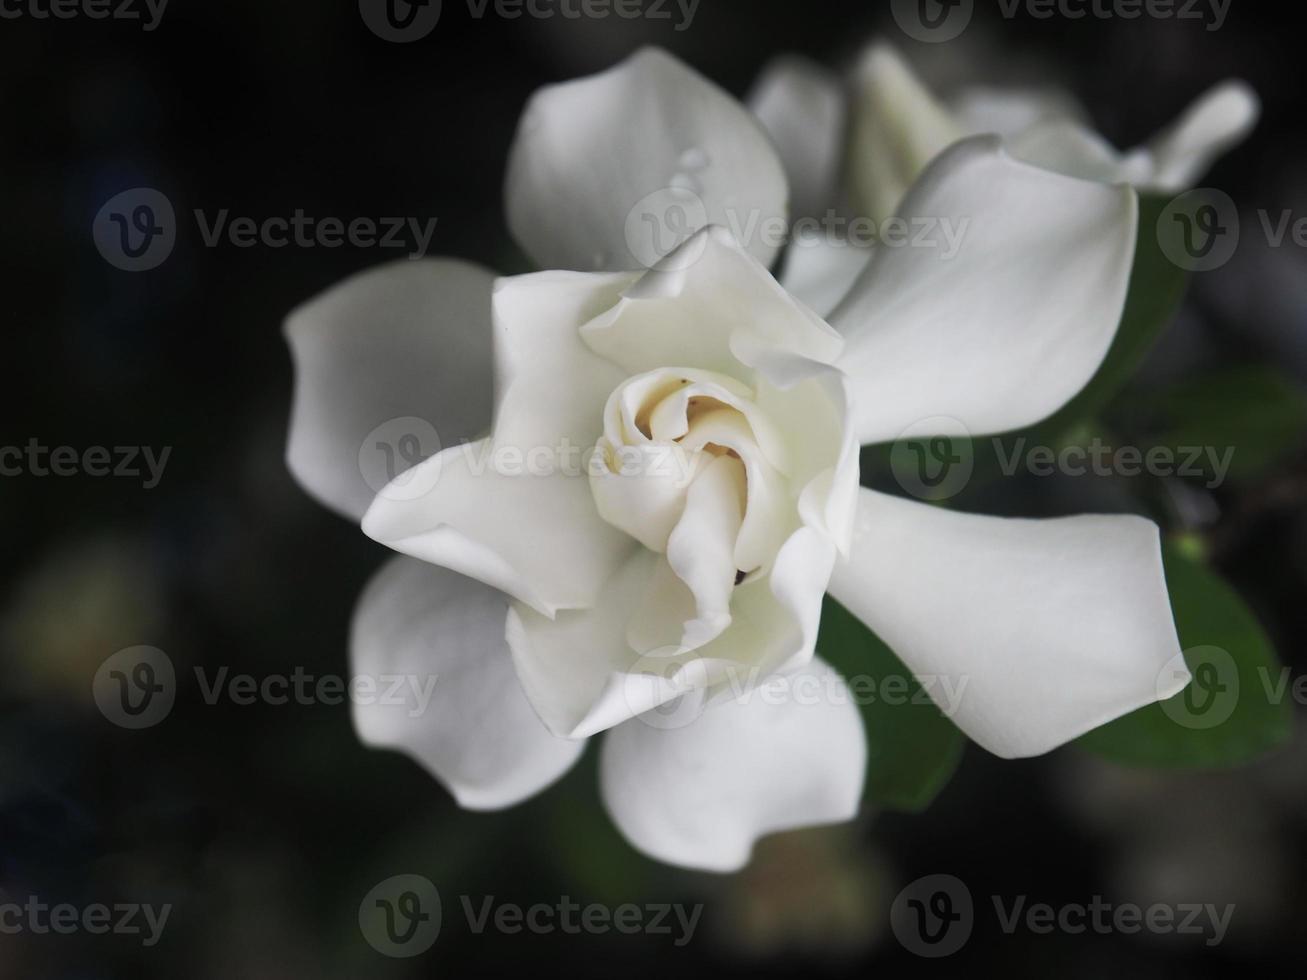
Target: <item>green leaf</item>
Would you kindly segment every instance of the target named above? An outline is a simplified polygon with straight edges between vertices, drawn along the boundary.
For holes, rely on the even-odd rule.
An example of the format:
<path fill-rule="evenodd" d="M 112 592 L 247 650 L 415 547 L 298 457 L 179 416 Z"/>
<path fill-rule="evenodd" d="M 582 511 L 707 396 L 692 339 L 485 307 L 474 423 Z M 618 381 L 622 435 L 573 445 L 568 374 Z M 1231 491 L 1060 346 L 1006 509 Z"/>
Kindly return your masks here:
<path fill-rule="evenodd" d="M 1186 662 L 1195 679 L 1186 690 L 1162 704 L 1151 704 L 1081 737 L 1078 745 L 1122 765 L 1177 768 L 1230 766 L 1248 762 L 1288 739 L 1292 722 L 1287 673 L 1282 670 L 1267 636 L 1240 597 L 1213 572 L 1174 546 L 1164 548 L 1164 562 L 1174 615 Z"/>
<path fill-rule="evenodd" d="M 965 742 L 964 736 L 929 699 L 911 673 L 883 641 L 830 596 L 826 596 L 817 647 L 820 656 L 842 674 L 850 686 L 862 713 L 868 741 L 868 764 L 864 801 L 879 808 L 912 812 L 924 810 L 944 787 L 959 763 Z"/>
<path fill-rule="evenodd" d="M 1140 399 L 1136 407 L 1154 420 L 1147 437 L 1154 444 L 1178 451 L 1190 447 L 1216 450 L 1218 459 L 1229 453 L 1229 478 L 1239 481 L 1257 479 L 1303 442 L 1307 432 L 1307 395 L 1273 366 L 1244 365 L 1211 372 Z M 1221 476 L 1206 451 L 1192 462 L 1210 480 Z"/>

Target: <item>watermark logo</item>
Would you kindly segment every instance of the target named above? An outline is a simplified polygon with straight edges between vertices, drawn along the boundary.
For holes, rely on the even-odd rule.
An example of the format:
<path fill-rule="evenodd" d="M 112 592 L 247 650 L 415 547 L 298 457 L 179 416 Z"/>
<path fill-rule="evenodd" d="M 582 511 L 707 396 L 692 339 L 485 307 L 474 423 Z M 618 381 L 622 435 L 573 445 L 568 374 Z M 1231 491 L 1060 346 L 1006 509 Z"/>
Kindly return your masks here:
<path fill-rule="evenodd" d="M 657 267 L 667 271 L 679 271 L 693 266 L 703 254 L 706 243 L 701 239 L 696 247 L 687 250 L 681 247 L 709 223 L 707 207 L 696 191 L 686 186 L 673 186 L 654 191 L 641 199 L 629 212 L 624 225 L 624 234 L 629 253 L 641 267 L 649 269 Z M 595 259 L 596 269 L 607 266 L 607 256 L 596 254 Z"/>
<path fill-rule="evenodd" d="M 440 932 L 442 908 L 439 894 L 434 884 L 426 878 L 415 874 L 400 874 L 386 879 L 369 891 L 359 906 L 358 919 L 361 932 L 370 946 L 383 955 L 394 958 L 406 958 L 420 955 L 434 944 Z"/>
<path fill-rule="evenodd" d="M 998 930 L 1009 936 L 1022 931 L 1034 935 L 1095 933 L 1101 935 L 1147 933 L 1201 938 L 1205 947 L 1217 946 L 1226 936 L 1236 908 L 1230 904 L 1219 906 L 1208 903 L 1154 903 L 1146 906 L 1135 903 L 1113 903 L 1096 894 L 1089 902 L 1072 902 L 1059 905 L 1030 901 L 1026 894 L 1008 898 L 992 894 L 991 901 Z M 898 941 L 907 951 L 926 958 L 939 958 L 957 953 L 971 937 L 977 916 L 970 891 L 960 879 L 943 873 L 918 878 L 899 893 L 891 909 L 891 926 Z"/>
<path fill-rule="evenodd" d="M 313 248 L 403 249 L 408 259 L 420 259 L 428 253 L 439 219 L 396 216 L 343 218 L 334 216 L 315 217 L 298 208 L 289 214 L 260 217 L 233 215 L 229 208 L 209 212 L 195 208 L 192 213 L 202 246 L 211 249 L 227 246 L 241 250 L 262 246 L 270 249 Z M 93 237 L 100 254 L 114 267 L 131 273 L 155 269 L 171 256 L 181 227 L 168 196 L 153 188 L 138 188 L 115 195 L 98 213 L 93 223 Z"/>
<path fill-rule="evenodd" d="M 92 685 L 93 697 L 101 713 L 111 722 L 123 728 L 137 730 L 151 727 L 163 721 L 171 711 L 176 698 L 176 676 L 171 660 L 163 651 L 151 646 L 136 646 L 119 651 L 106 659 L 97 671 Z"/>
<path fill-rule="evenodd" d="M 960 879 L 948 874 L 934 874 L 917 879 L 901 891 L 891 907 L 891 927 L 898 941 L 909 951 L 926 958 L 942 958 L 958 952 L 969 939 L 974 925 L 974 910 L 970 891 Z"/>
<path fill-rule="evenodd" d="M 709 679 L 707 666 L 697 652 L 685 654 L 679 646 L 673 645 L 655 649 L 641 656 L 622 676 L 622 693 L 629 710 L 646 725 L 661 730 L 674 730 L 686 727 L 698 719 L 707 707 Z"/>
<path fill-rule="evenodd" d="M 931 502 L 946 500 L 961 492 L 970 481 L 974 468 L 974 452 L 969 434 L 964 424 L 954 418 L 939 416 L 918 421 L 902 431 L 893 444 L 890 457 L 891 469 L 901 488 L 918 499 Z"/>
<path fill-rule="evenodd" d="M 1159 697 L 1173 689 L 1176 682 L 1185 676 L 1187 670 L 1193 679 L 1181 692 L 1160 702 L 1162 709 L 1171 720 L 1188 729 L 1201 730 L 1213 728 L 1227 721 L 1236 709 L 1240 696 L 1240 680 L 1237 665 L 1230 653 L 1217 646 L 1196 646 L 1175 657 L 1160 672 L 1157 682 Z"/>
<path fill-rule="evenodd" d="M 946 42 L 955 39 L 969 26 L 974 12 L 974 0 L 892 0 L 891 11 L 895 21 L 903 32 L 917 41 L 935 43 Z"/>
<path fill-rule="evenodd" d="M 1222 191 L 1200 187 L 1182 194 L 1169 203 L 1159 217 L 1156 230 L 1158 243 L 1166 257 L 1177 266 L 1191 272 L 1211 271 L 1224 265 L 1235 255 L 1240 235 L 1239 215 L 1234 201 Z"/>
<path fill-rule="evenodd" d="M 401 417 L 386 421 L 369 433 L 360 446 L 358 457 L 359 473 L 373 491 L 389 500 L 409 501 L 418 500 L 434 489 L 440 478 L 441 465 L 422 466 L 442 450 L 438 432 L 432 424 L 418 417 Z"/>
<path fill-rule="evenodd" d="M 423 39 L 433 31 L 440 20 L 442 9 L 442 0 L 359 0 L 359 12 L 366 26 L 377 36 L 383 40 L 394 43 L 411 43 Z"/>
<path fill-rule="evenodd" d="M 704 905 L 689 906 L 667 903 L 605 905 L 598 903 L 580 904 L 564 894 L 555 901 L 539 902 L 529 905 L 500 901 L 493 895 L 474 896 L 459 894 L 457 906 L 468 932 L 477 936 L 490 932 L 502 935 L 532 934 L 597 935 L 618 934 L 672 937 L 673 946 L 683 947 L 693 939 Z M 359 927 L 367 943 L 379 953 L 394 958 L 414 957 L 430 949 L 440 935 L 442 915 L 441 898 L 433 882 L 418 874 L 399 874 L 383 881 L 370 890 L 358 908 Z"/>
<path fill-rule="evenodd" d="M 93 239 L 102 257 L 116 268 L 131 272 L 143 272 L 159 267 L 171 254 L 176 244 L 177 222 L 173 207 L 167 196 L 152 188 L 142 187 L 124 191 L 114 196 L 101 208 L 93 222 Z"/>

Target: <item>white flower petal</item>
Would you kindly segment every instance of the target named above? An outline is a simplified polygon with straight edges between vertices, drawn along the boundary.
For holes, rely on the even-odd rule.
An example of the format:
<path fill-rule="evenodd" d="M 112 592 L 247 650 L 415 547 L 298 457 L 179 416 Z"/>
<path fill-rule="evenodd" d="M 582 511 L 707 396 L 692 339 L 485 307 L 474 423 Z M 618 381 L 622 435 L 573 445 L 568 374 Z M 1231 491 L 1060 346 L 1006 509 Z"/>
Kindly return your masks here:
<path fill-rule="evenodd" d="M 1057 89 L 1007 89 L 972 86 L 963 90 L 950 103 L 950 108 L 957 120 L 969 135 L 978 135 L 991 133 L 1009 137 L 1014 136 L 1037 124 L 1058 120 L 1080 122 L 1087 118 L 1085 111 L 1071 95 Z"/>
<path fill-rule="evenodd" d="M 844 144 L 845 100 L 839 80 L 824 68 L 803 58 L 783 56 L 767 65 L 746 101 L 775 143 L 789 179 L 792 216 L 820 216 L 835 205 Z"/>
<path fill-rule="evenodd" d="M 1147 178 L 1152 161 L 1137 154 L 1127 158 L 1093 130 L 1072 120 L 1048 119 L 1006 139 L 1005 146 L 1014 158 L 1065 176 L 1104 183 L 1132 182 Z"/>
<path fill-rule="evenodd" d="M 835 558 L 835 549 L 821 533 L 805 528 L 795 532 L 780 550 L 770 575 L 738 587 L 732 599 L 732 625 L 708 644 L 693 651 L 679 651 L 681 627 L 694 613 L 693 596 L 665 566 L 666 558 L 639 547 L 611 577 L 592 609 L 561 612 L 552 620 L 522 605 L 514 605 L 509 614 L 507 634 L 517 671 L 529 699 L 552 732 L 565 737 L 585 737 L 613 727 L 693 690 L 719 697 L 725 689 L 748 688 L 778 671 L 801 667 L 812 659 L 824 596 Z"/>
<path fill-rule="evenodd" d="M 736 579 L 735 547 L 743 518 L 744 464 L 738 459 L 723 455 L 708 463 L 688 489 L 683 514 L 668 538 L 667 562 L 694 597 L 695 618 L 685 622 L 682 644 L 691 649 L 702 646 L 720 634 L 731 623 L 731 601 Z"/>
<path fill-rule="evenodd" d="M 784 696 L 766 697 L 760 690 L 743 701 L 717 703 L 683 727 L 663 727 L 636 719 L 611 731 L 602 746 L 600 778 L 603 800 L 616 825 L 634 846 L 651 857 L 676 865 L 719 872 L 735 871 L 747 864 L 756 840 L 769 833 L 851 820 L 858 812 L 865 777 L 866 745 L 860 714 L 838 674 L 818 660 L 797 676 L 788 678 Z"/>
<path fill-rule="evenodd" d="M 882 247 L 831 320 L 847 339 L 846 353 L 839 364 L 852 379 L 857 434 L 862 443 L 893 440 L 911 425 L 932 418 L 953 418 L 974 435 L 999 432 L 1038 422 L 1060 408 L 1090 380 L 1108 351 L 1122 315 L 1134 254 L 1139 207 L 1133 190 L 1067 178 L 1014 160 L 1003 151 L 998 137 L 975 137 L 953 146 L 931 165 L 901 207 L 903 217 L 937 217 L 936 247 Z M 950 222 L 955 240 L 950 245 L 943 220 Z"/>
<path fill-rule="evenodd" d="M 794 237 L 786 250 L 783 269 L 779 279 L 785 289 L 823 317 L 827 317 L 845 297 L 872 257 L 874 248 L 817 234 L 806 234 Z"/>
<path fill-rule="evenodd" d="M 631 270 L 652 264 L 635 239 L 653 234 L 643 223 L 639 208 L 651 196 L 676 188 L 686 191 L 683 211 L 691 227 L 670 226 L 657 229 L 665 236 L 683 235 L 707 224 L 724 224 L 749 218 L 785 222 L 788 190 L 782 164 L 761 125 L 735 99 L 673 57 L 657 49 L 643 49 L 611 70 L 594 76 L 543 88 L 532 97 L 520 125 L 510 157 L 506 187 L 507 220 L 516 239 L 542 268 Z M 750 243 L 750 251 L 766 265 L 775 257 L 777 247 L 759 234 Z M 656 220 L 671 217 L 655 206 L 650 215 Z"/>
<path fill-rule="evenodd" d="M 829 363 L 839 356 L 843 343 L 839 335 L 817 315 L 790 296 L 759 262 L 737 244 L 725 229 L 714 227 L 699 232 L 631 287 L 618 305 L 582 328 L 582 338 L 597 353 L 634 375 L 679 365 L 724 374 L 747 384 L 753 382 L 750 366 L 766 351 L 782 351 Z"/>
<path fill-rule="evenodd" d="M 507 600 L 501 593 L 452 572 L 406 558 L 392 558 L 368 583 L 355 610 L 351 638 L 351 669 L 357 684 L 366 681 L 352 707 L 355 726 L 364 743 L 404 751 L 432 773 L 466 809 L 498 810 L 531 797 L 565 773 L 580 756 L 585 743 L 552 736 L 529 705 L 515 674 L 504 634 Z"/>
<path fill-rule="evenodd" d="M 576 449 L 590 450 L 601 433 L 604 407 L 611 392 L 625 379 L 624 373 L 589 349 L 579 338 L 579 328 L 618 303 L 624 290 L 636 280 L 631 274 L 546 272 L 497 280 L 493 300 L 497 399 L 494 434 L 496 446 L 515 446 L 525 452 L 535 447 L 562 448 L 563 439 Z"/>
<path fill-rule="evenodd" d="M 489 428 L 492 403 L 490 301 L 493 275 L 477 266 L 450 260 L 397 261 L 356 275 L 297 308 L 287 319 L 284 328 L 295 366 L 295 389 L 287 454 L 289 468 L 306 491 L 327 506 L 354 520 L 362 516 L 378 490 L 366 482 L 359 461 L 369 434 L 391 420 L 414 417 L 434 427 L 443 446 L 481 435 Z"/>
<path fill-rule="evenodd" d="M 530 471 L 528 457 L 499 455 L 492 439 L 451 448 L 415 468 L 380 493 L 362 521 L 367 536 L 402 553 L 458 571 L 512 595 L 550 617 L 561 609 L 587 608 L 594 603 L 606 580 L 626 557 L 635 542 L 600 518 L 584 472 L 539 474 Z"/>
<path fill-rule="evenodd" d="M 836 566 L 829 592 L 891 646 L 963 731 L 988 750 L 1005 758 L 1039 755 L 1144 705 L 1176 694 L 1188 677 L 1175 678 L 1168 666 L 1181 654 L 1164 580 L 1157 526 L 1134 516 L 1085 516 L 1048 520 L 1017 520 L 963 514 L 862 489 L 851 559 Z"/>
<path fill-rule="evenodd" d="M 656 699 L 649 703 L 639 700 L 647 692 L 634 690 L 624 680 L 640 658 L 627 639 L 627 626 L 650 587 L 656 567 L 663 557 L 638 547 L 606 582 L 592 609 L 561 611 L 552 620 L 531 609 L 515 605 L 508 615 L 507 636 L 519 677 L 529 699 L 550 730 L 563 737 L 578 738 L 594 734 L 661 703 Z M 666 700 L 676 696 L 675 690 L 666 691 Z"/>
<path fill-rule="evenodd" d="M 968 134 L 916 76 L 901 55 L 887 43 L 877 43 L 866 52 L 855 75 L 856 94 L 850 116 L 849 158 L 847 180 L 856 212 L 880 221 L 897 212 L 900 201 L 926 165 L 948 146 Z"/>
<path fill-rule="evenodd" d="M 1155 171 L 1147 183 L 1148 188 L 1173 193 L 1187 189 L 1199 180 L 1217 157 L 1245 139 L 1255 125 L 1260 113 L 1260 101 L 1250 86 L 1240 81 L 1228 81 L 1212 89 L 1195 102 L 1178 121 L 1147 145 Z"/>

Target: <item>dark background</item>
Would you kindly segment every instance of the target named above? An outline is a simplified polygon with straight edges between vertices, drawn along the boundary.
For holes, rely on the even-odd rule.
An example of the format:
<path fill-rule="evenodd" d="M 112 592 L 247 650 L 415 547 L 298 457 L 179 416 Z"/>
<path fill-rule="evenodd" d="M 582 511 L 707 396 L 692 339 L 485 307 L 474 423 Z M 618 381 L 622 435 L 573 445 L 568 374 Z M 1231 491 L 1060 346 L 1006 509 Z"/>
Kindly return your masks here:
<path fill-rule="evenodd" d="M 278 324 L 289 309 L 351 272 L 399 256 L 386 250 L 204 247 L 190 212 L 438 217 L 432 251 L 515 272 L 526 267 L 505 231 L 500 182 L 521 105 L 537 86 L 605 68 L 646 42 L 666 46 L 740 96 L 772 55 L 794 50 L 836 67 L 879 32 L 918 56 L 879 3 L 703 0 L 688 31 L 647 22 L 474 19 L 452 0 L 433 34 L 414 45 L 388 44 L 367 31 L 354 3 L 172 0 L 154 33 L 133 22 L 0 20 L 0 273 L 5 343 L 0 444 L 173 446 L 162 483 L 147 492 L 135 479 L 0 478 L 0 644 L 0 889 L 19 900 L 173 903 L 161 943 L 145 949 L 134 936 L 0 935 L 0 977 L 401 977 L 487 974 L 549 966 L 583 976 L 905 971 L 1084 976 L 1212 976 L 1301 963 L 1307 773 L 1293 744 L 1250 767 L 1217 773 L 1154 774 L 1115 768 L 1071 747 L 1034 762 L 1002 762 L 971 746 L 957 776 L 924 816 L 870 815 L 853 827 L 767 840 L 749 871 L 729 878 L 687 873 L 643 862 L 617 838 L 599 807 L 591 758 L 544 796 L 500 815 L 467 815 L 414 763 L 358 744 L 345 706 L 207 706 L 189 683 L 164 724 L 139 733 L 109 725 L 90 699 L 91 677 L 109 653 L 141 643 L 162 647 L 185 674 L 195 665 L 241 673 L 345 673 L 348 619 L 360 587 L 385 556 L 354 527 L 317 507 L 291 482 L 282 462 L 292 377 Z M 1206 179 L 1248 209 L 1302 208 L 1304 58 L 1284 7 L 1235 0 L 1221 31 L 1186 21 L 1001 18 L 982 0 L 967 41 L 996 50 L 981 79 L 1040 74 L 1077 92 L 1106 136 L 1123 147 L 1145 139 L 1209 85 L 1232 74 L 1250 80 L 1266 102 L 1260 129 Z M 1302 254 L 1270 255 L 1254 240 L 1227 269 L 1197 277 L 1181 324 L 1161 343 L 1142 385 L 1229 361 L 1270 364 L 1301 383 L 1307 372 Z M 1301 665 L 1307 550 L 1302 447 L 1257 482 L 1217 492 L 1216 566 L 1254 608 L 1288 665 Z M 705 902 L 700 928 L 685 949 L 660 936 L 474 935 L 455 910 L 461 894 L 517 902 Z M 1209 949 L 1198 936 L 1002 934 L 988 896 L 1040 902 L 1235 902 L 1226 941 Z M 889 930 L 888 904 L 906 882 L 935 871 L 961 877 L 981 909 L 972 941 L 948 961 L 922 961 L 900 947 Z M 357 905 L 376 882 L 403 871 L 427 875 L 443 893 L 446 921 L 433 951 L 415 960 L 384 960 L 359 936 Z M 158 270 L 132 275 L 109 266 L 93 246 L 91 220 L 114 193 L 141 185 L 164 191 L 182 219 L 176 250 Z M 1266 278 L 1272 258 L 1293 271 Z"/>

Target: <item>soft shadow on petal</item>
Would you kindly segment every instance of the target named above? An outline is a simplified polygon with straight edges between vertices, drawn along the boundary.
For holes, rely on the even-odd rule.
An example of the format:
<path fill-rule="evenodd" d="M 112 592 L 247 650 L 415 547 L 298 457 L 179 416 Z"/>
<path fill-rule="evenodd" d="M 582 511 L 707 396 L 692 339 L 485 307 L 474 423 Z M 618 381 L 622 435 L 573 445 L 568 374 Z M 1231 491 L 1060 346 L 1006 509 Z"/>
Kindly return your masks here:
<path fill-rule="evenodd" d="M 519 603 L 509 613 L 507 634 L 522 685 L 549 729 L 564 737 L 585 737 L 615 726 L 692 691 L 710 699 L 724 698 L 734 689 L 747 689 L 779 671 L 803 666 L 812 659 L 824 593 L 835 558 L 835 548 L 824 535 L 804 527 L 792 534 L 780 551 L 770 575 L 736 588 L 731 605 L 733 620 L 726 630 L 698 650 L 681 650 L 681 626 L 696 614 L 693 596 L 667 568 L 665 557 L 639 547 L 609 580 L 591 609 L 559 612 L 552 620 Z"/>
<path fill-rule="evenodd" d="M 567 771 L 583 752 L 584 742 L 557 738 L 549 733 L 529 704 L 516 677 L 504 634 L 507 600 L 501 593 L 450 571 L 399 556 L 388 561 L 366 586 L 354 613 L 351 642 L 352 676 L 369 681 L 373 696 L 356 698 L 352 716 L 361 739 L 370 745 L 402 750 L 429 771 L 468 809 L 489 810 L 510 806 L 536 794 Z"/>
<path fill-rule="evenodd" d="M 844 240 L 836 240 L 824 234 L 809 234 L 793 238 L 786 251 L 783 268 L 779 280 L 786 290 L 813 309 L 820 316 L 827 317 L 847 295 L 873 256 L 873 247 Z"/>
<path fill-rule="evenodd" d="M 508 223 L 516 240 L 543 269 L 625 270 L 648 267 L 653 261 L 643 246 L 651 235 L 674 238 L 709 224 L 785 222 L 787 214 L 787 182 L 780 159 L 759 122 L 733 97 L 667 53 L 648 47 L 602 74 L 543 88 L 532 97 L 523 115 L 510 156 L 506 185 Z M 748 243 L 752 254 L 766 265 L 775 257 L 777 246 L 760 233 Z"/>
<path fill-rule="evenodd" d="M 850 377 L 855 395 L 855 428 L 862 444 L 894 440 L 908 427 L 929 419 L 948 418 L 973 435 L 1002 432 L 1039 422 L 1064 405 L 1092 378 L 1110 347 L 1122 315 L 1133 262 L 1139 207 L 1134 190 L 1061 176 L 1010 158 L 996 137 L 974 137 L 951 147 L 929 167 L 900 209 L 904 219 L 931 219 L 929 240 L 880 249 L 831 320 L 848 341 L 840 365 Z"/>
<path fill-rule="evenodd" d="M 414 418 L 433 428 L 443 446 L 482 435 L 490 427 L 492 403 L 491 273 L 474 265 L 450 260 L 399 261 L 355 275 L 299 307 L 288 316 L 284 329 L 295 367 L 295 388 L 287 453 L 288 467 L 305 490 L 327 506 L 353 520 L 361 517 L 380 487 L 368 485 L 359 460 L 370 434 L 396 419 Z"/>
<path fill-rule="evenodd" d="M 1174 671 L 1180 651 L 1163 572 L 1157 526 L 1135 516 L 1085 516 L 1046 520 L 1019 520 L 963 514 L 862 489 L 852 556 L 835 569 L 829 592 L 887 642 L 924 684 L 937 703 L 967 735 L 990 751 L 1005 758 L 1039 755 L 1144 705 L 1173 696 L 1188 683 L 1187 671 Z"/>
<path fill-rule="evenodd" d="M 857 814 L 865 776 L 866 744 L 860 714 L 847 687 L 831 668 L 819 661 L 747 696 L 712 705 L 694 719 L 634 719 L 610 732 L 601 749 L 601 793 L 614 822 L 636 848 L 656 859 L 680 866 L 719 872 L 735 871 L 747 864 L 756 840 L 769 833 L 851 820 Z"/>
<path fill-rule="evenodd" d="M 607 580 L 635 546 L 634 540 L 599 517 L 585 472 L 532 472 L 530 458 L 520 452 L 500 453 L 492 439 L 450 448 L 403 475 L 379 494 L 361 522 L 365 535 L 400 552 L 468 575 L 509 594 L 551 617 L 560 610 L 591 607 Z"/>
<path fill-rule="evenodd" d="M 525 452 L 535 447 L 559 448 L 562 440 L 579 449 L 590 449 L 601 434 L 604 406 L 611 392 L 626 378 L 625 373 L 593 352 L 580 338 L 579 328 L 618 303 L 624 290 L 638 278 L 631 274 L 545 272 L 497 280 L 493 298 L 497 403 L 494 435 L 497 446 L 515 446 Z"/>
<path fill-rule="evenodd" d="M 789 178 L 792 216 L 821 216 L 836 205 L 845 134 L 845 97 L 839 79 L 821 66 L 802 57 L 782 56 L 766 66 L 746 101 L 775 143 Z"/>

